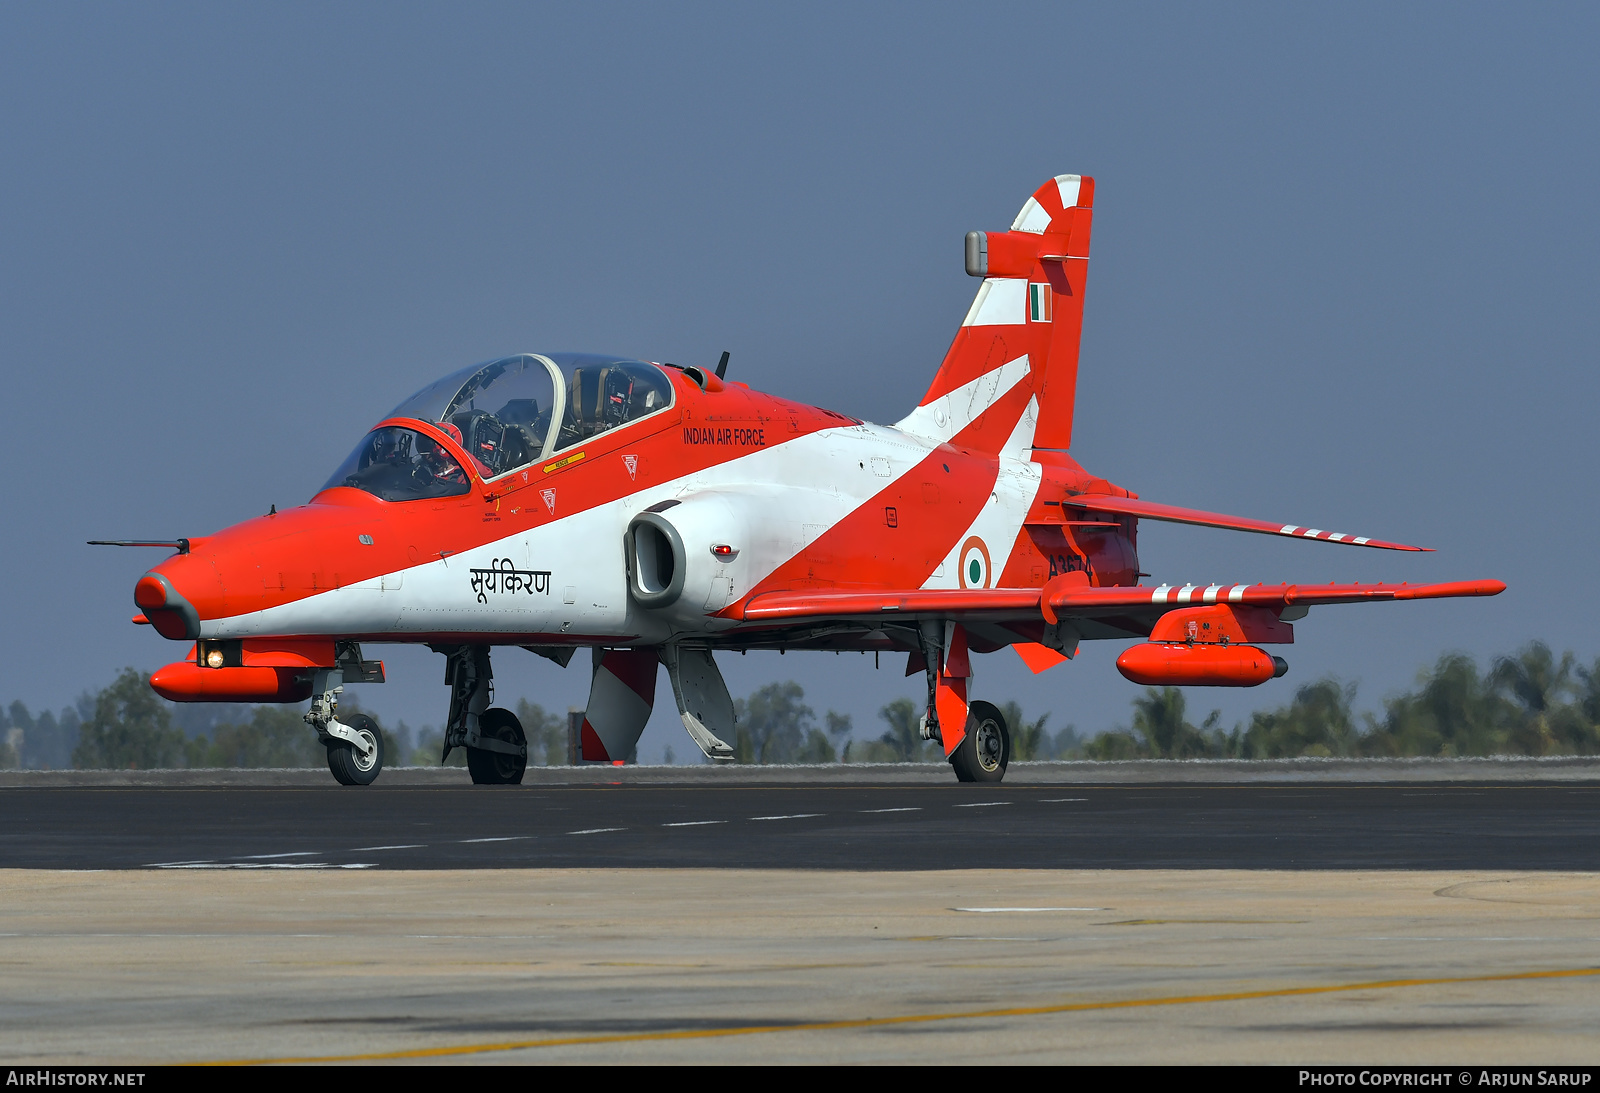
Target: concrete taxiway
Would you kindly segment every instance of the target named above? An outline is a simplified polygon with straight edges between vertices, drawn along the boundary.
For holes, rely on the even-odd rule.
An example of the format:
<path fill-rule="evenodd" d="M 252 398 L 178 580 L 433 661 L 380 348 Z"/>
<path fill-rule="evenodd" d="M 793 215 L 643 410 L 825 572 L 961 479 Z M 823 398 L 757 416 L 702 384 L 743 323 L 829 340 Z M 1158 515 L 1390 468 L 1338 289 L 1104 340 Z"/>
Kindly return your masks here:
<path fill-rule="evenodd" d="M 10 1062 L 347 1061 L 452 1062 L 986 1062 L 1593 1063 L 1593 1030 L 1600 1021 L 1600 883 L 1592 873 L 972 870 L 927 872 L 555 869 L 459 871 L 8 871 L 0 879 L 0 1055 Z"/>

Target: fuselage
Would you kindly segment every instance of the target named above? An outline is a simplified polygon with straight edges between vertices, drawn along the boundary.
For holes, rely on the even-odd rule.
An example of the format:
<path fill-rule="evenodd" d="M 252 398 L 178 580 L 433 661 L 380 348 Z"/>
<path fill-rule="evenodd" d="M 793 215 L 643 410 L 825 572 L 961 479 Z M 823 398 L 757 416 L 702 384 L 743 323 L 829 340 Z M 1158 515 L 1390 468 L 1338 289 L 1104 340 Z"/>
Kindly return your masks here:
<path fill-rule="evenodd" d="M 202 539 L 154 568 L 198 616 L 198 634 L 151 614 L 166 637 L 214 639 L 332 636 L 365 641 L 580 646 L 654 645 L 678 636 L 699 636 L 721 647 L 879 648 L 884 640 L 861 628 L 782 634 L 740 620 L 740 605 L 770 590 L 1036 588 L 1063 572 L 1082 571 L 1093 586 L 1135 584 L 1138 574 L 1133 516 L 1065 520 L 1060 500 L 1085 494 L 1130 495 L 1088 474 L 1064 453 L 1033 452 L 1025 444 L 993 451 L 903 427 L 882 427 L 670 366 L 660 369 L 672 388 L 668 405 L 501 474 L 469 457 L 457 433 L 421 418 L 388 418 L 377 427 L 411 429 L 449 452 L 466 472 L 469 488 L 449 496 L 390 501 L 354 486 L 332 485 L 301 506 L 246 521 Z M 681 588 L 667 607 L 641 607 L 654 562 L 626 544 L 638 516 L 654 511 L 682 538 Z M 1036 637 L 1018 633 L 973 642 L 978 649 Z"/>

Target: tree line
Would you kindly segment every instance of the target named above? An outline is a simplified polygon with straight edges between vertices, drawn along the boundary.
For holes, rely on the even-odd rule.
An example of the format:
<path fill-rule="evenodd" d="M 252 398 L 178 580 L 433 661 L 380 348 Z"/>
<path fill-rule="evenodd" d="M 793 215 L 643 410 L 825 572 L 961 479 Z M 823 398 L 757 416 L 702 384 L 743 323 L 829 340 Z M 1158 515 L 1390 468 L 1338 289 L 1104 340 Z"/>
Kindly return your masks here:
<path fill-rule="evenodd" d="M 307 705 L 175 704 L 164 701 L 149 686 L 149 675 L 127 667 L 106 689 L 84 696 L 57 716 L 46 710 L 35 717 L 20 700 L 0 711 L 0 768 L 55 769 L 132 769 L 320 767 L 326 764 L 325 751 L 303 719 Z M 557 764 L 566 762 L 566 718 L 523 700 L 515 708 L 528 736 L 531 765 Z M 403 720 L 388 726 L 379 721 L 388 765 L 438 765 L 443 745 L 442 730 L 425 726 L 414 731 Z M 340 707 L 343 712 L 362 711 L 357 697 L 342 694 Z M 465 766 L 465 753 L 456 748 L 449 765 Z"/>
<path fill-rule="evenodd" d="M 1015 701 L 1000 706 L 1012 733 L 1013 760 L 1061 759 L 1362 757 L 1600 755 L 1600 660 L 1582 666 L 1570 652 L 1557 657 L 1543 642 L 1533 642 L 1513 654 L 1494 658 L 1485 669 L 1463 653 L 1447 653 L 1419 674 L 1415 689 L 1384 700 L 1382 713 L 1355 711 L 1356 686 L 1328 677 L 1301 686 L 1287 705 L 1253 713 L 1248 722 L 1224 728 L 1219 710 L 1193 724 L 1184 690 L 1148 688 L 1132 700 L 1131 723 L 1084 737 L 1071 724 L 1051 732 L 1048 713 L 1029 718 Z M 155 769 L 221 767 L 320 767 L 326 762 L 323 750 L 303 721 L 304 706 L 166 703 L 149 688 L 147 674 L 128 668 L 108 686 L 59 712 L 33 714 L 19 701 L 0 711 L 0 768 Z M 920 705 L 909 698 L 896 699 L 876 711 L 882 734 L 858 740 L 850 715 L 827 710 L 819 720 L 797 682 L 769 683 L 736 703 L 735 761 L 770 764 L 942 762 L 942 748 L 919 737 Z M 567 763 L 567 717 L 522 699 L 514 707 L 528 738 L 530 766 Z M 381 726 L 388 765 L 438 765 L 443 737 L 437 726 L 410 727 L 403 721 Z M 344 696 L 343 709 L 361 709 L 354 696 Z M 450 764 L 465 765 L 464 752 L 456 749 Z"/>
<path fill-rule="evenodd" d="M 1215 711 L 1197 726 L 1188 719 L 1184 693 L 1175 689 L 1149 689 L 1135 701 L 1131 727 L 1105 732 L 1079 745 L 1083 757 L 1091 759 L 1156 758 L 1410 757 L 1581 756 L 1600 754 L 1600 659 L 1585 667 L 1569 652 L 1557 657 L 1543 642 L 1532 642 L 1514 654 L 1493 658 L 1486 670 L 1460 652 L 1443 654 L 1431 668 L 1420 673 L 1415 689 L 1384 701 L 1382 714 L 1354 711 L 1356 687 L 1328 677 L 1299 687 L 1289 705 L 1252 714 L 1249 723 L 1224 730 Z"/>

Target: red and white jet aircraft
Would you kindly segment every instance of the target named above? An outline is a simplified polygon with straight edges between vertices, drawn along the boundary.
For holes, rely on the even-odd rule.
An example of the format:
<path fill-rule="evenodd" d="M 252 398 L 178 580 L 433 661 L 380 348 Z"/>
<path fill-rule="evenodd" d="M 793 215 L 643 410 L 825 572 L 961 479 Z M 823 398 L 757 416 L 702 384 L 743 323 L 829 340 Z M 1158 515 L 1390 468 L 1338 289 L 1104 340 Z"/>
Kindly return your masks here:
<path fill-rule="evenodd" d="M 709 758 L 730 759 L 734 706 L 713 655 L 716 650 L 791 649 L 903 652 L 928 683 L 923 736 L 941 742 L 959 780 L 999 781 L 1010 757 L 1008 727 L 993 704 L 968 699 L 971 656 L 1013 646 L 1036 673 L 1074 656 L 1082 640 L 1143 638 L 1116 662 L 1128 679 L 1145 684 L 1254 686 L 1283 673 L 1285 663 L 1259 646 L 1290 641 L 1310 605 L 1497 594 L 1505 585 L 1490 580 L 1427 585 L 1143 585 L 1135 546 L 1139 519 L 1170 521 L 1386 550 L 1422 549 L 1371 538 L 1153 503 L 1084 470 L 1069 456 L 1094 192 L 1092 178 L 1063 174 L 1037 189 L 1005 233 L 968 233 L 965 269 L 982 284 L 925 396 L 903 420 L 886 427 L 769 395 L 725 379 L 727 354 L 715 371 L 591 354 L 520 354 L 456 371 L 402 402 L 371 431 L 308 504 L 169 545 L 178 551 L 136 582 L 137 621 L 193 645 L 187 657 L 154 673 L 152 687 L 174 701 L 302 701 L 340 783 L 370 784 L 383 767 L 382 740 L 370 718 L 337 715 L 343 684 L 382 681 L 382 663 L 363 659 L 360 643 L 424 643 L 444 656 L 451 695 L 444 752 L 464 746 L 475 783 L 519 783 L 528 748 L 513 714 L 491 706 L 491 649 L 516 645 L 565 665 L 581 646 L 592 650 L 592 686 L 581 734 L 585 760 L 627 756 L 651 715 L 658 664 L 665 664 L 684 727 Z"/>

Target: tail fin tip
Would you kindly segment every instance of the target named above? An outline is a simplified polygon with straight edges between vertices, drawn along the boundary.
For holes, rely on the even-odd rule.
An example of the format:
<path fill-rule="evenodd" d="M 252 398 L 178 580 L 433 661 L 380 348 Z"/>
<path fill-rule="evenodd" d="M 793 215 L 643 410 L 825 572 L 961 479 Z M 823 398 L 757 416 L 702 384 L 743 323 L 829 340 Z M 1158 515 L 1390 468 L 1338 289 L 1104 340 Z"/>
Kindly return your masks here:
<path fill-rule="evenodd" d="M 1094 178 L 1064 173 L 1043 184 L 1027 200 L 1006 233 L 969 232 L 965 240 L 966 273 L 984 278 L 974 301 L 919 408 L 900 424 L 910 432 L 926 431 L 924 418 L 950 423 L 936 431 L 944 435 L 955 426 L 969 445 L 996 452 L 1025 440 L 1027 447 L 1070 448 L 1083 300 L 1089 252 Z M 1038 414 L 1028 437 L 1018 437 L 1020 403 L 1000 397 L 1009 385 L 999 383 L 978 385 L 987 395 L 962 393 L 963 413 L 925 414 L 919 412 L 1005 366 L 1025 363 Z"/>

